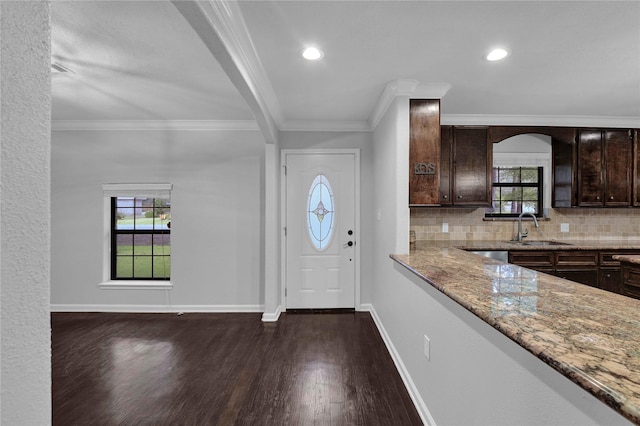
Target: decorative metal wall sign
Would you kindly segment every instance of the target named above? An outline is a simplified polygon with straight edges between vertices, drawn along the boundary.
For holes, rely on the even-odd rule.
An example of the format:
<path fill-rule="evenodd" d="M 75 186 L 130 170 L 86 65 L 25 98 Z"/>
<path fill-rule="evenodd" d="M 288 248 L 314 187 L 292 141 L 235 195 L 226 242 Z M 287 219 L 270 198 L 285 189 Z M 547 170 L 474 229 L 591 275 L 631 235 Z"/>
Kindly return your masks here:
<path fill-rule="evenodd" d="M 436 167 L 434 163 L 423 163 L 417 162 L 415 163 L 414 164 L 414 174 L 417 175 L 435 175 L 436 173 Z"/>

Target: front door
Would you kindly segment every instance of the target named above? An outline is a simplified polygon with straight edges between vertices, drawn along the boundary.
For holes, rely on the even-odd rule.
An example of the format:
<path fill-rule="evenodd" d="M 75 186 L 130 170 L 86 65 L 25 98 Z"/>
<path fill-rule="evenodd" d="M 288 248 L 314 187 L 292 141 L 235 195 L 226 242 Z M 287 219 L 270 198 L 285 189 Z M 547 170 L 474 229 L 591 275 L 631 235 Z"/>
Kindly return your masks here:
<path fill-rule="evenodd" d="M 286 153 L 282 156 L 285 167 L 285 243 L 286 257 L 285 279 L 286 309 L 308 309 L 355 308 L 356 250 L 356 153 Z"/>

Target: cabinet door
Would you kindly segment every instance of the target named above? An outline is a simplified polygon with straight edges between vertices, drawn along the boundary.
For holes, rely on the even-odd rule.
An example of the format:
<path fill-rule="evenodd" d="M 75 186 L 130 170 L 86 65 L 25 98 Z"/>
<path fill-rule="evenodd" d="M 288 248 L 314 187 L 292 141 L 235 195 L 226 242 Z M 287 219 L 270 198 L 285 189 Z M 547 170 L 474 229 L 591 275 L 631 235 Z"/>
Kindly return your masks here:
<path fill-rule="evenodd" d="M 603 155 L 602 132 L 599 130 L 579 130 L 577 139 L 578 175 L 578 206 L 602 206 L 604 193 L 603 180 Z"/>
<path fill-rule="evenodd" d="M 475 206 L 491 206 L 491 181 L 492 147 L 487 138 L 487 128 L 461 128 L 455 127 L 454 132 L 453 158 L 454 162 L 453 175 L 453 204 L 460 206 L 464 205 Z"/>
<path fill-rule="evenodd" d="M 439 100 L 411 99 L 410 104 L 410 132 L 409 155 L 409 205 L 420 206 L 439 205 L 439 186 L 438 182 L 440 163 L 440 121 Z"/>
<path fill-rule="evenodd" d="M 622 274 L 620 268 L 600 268 L 599 272 L 598 283 L 598 287 L 604 290 L 620 294 L 622 286 Z"/>
<path fill-rule="evenodd" d="M 552 207 L 557 208 L 562 208 L 571 207 L 576 205 L 575 194 L 575 173 L 576 168 L 575 161 L 575 138 L 570 141 L 560 140 L 552 137 L 552 146 L 553 168 L 552 178 L 553 182 L 552 189 Z"/>
<path fill-rule="evenodd" d="M 598 287 L 598 271 L 595 269 L 589 269 L 581 270 L 575 269 L 577 270 L 556 270 L 556 276 L 572 281 L 594 287 Z"/>
<path fill-rule="evenodd" d="M 605 187 L 604 204 L 607 206 L 629 206 L 631 203 L 631 175 L 633 159 L 632 156 L 632 141 L 629 130 L 608 130 L 603 133 L 604 137 L 605 175 Z"/>
<path fill-rule="evenodd" d="M 441 133 L 440 158 L 440 174 L 439 178 L 440 194 L 440 205 L 445 206 L 450 206 L 452 203 L 452 187 L 451 183 L 452 177 L 452 158 L 453 136 L 453 126 L 441 126 Z"/>

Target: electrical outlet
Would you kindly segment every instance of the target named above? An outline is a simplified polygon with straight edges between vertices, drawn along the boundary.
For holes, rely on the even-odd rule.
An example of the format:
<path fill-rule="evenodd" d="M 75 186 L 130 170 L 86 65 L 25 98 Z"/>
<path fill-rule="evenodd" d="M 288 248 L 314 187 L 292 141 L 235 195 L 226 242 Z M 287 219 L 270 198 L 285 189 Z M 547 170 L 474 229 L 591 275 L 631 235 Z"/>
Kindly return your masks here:
<path fill-rule="evenodd" d="M 443 233 L 447 233 L 449 232 L 448 227 L 448 223 L 443 223 L 442 226 L 442 231 Z"/>
<path fill-rule="evenodd" d="M 560 227 L 560 231 L 564 233 L 568 233 L 569 231 L 569 223 L 561 223 Z"/>
<path fill-rule="evenodd" d="M 423 346 L 423 348 L 424 356 L 428 359 L 426 360 L 430 360 L 430 340 L 426 334 L 422 337 L 424 337 Z"/>

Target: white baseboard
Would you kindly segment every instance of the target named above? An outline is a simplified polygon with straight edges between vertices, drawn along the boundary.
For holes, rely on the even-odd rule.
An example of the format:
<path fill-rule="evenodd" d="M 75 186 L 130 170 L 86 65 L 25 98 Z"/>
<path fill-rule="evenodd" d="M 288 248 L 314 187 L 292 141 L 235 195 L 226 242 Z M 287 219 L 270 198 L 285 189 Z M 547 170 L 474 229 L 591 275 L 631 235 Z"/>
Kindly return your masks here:
<path fill-rule="evenodd" d="M 369 304 L 361 304 L 360 306 L 362 311 L 369 311 L 393 360 L 396 367 L 413 402 L 424 424 L 430 426 L 436 426 L 435 421 L 431 415 L 424 401 L 418 391 L 410 375 L 401 358 L 384 327 L 373 305 Z"/>
<path fill-rule="evenodd" d="M 282 311 L 282 307 L 283 306 L 279 305 L 278 306 L 275 311 L 276 312 L 269 312 L 271 313 L 265 312 L 263 313 L 262 320 L 264 322 L 277 322 Z"/>
<path fill-rule="evenodd" d="M 251 312 L 263 312 L 263 305 L 162 305 L 96 305 L 74 304 L 52 304 L 50 307 L 51 312 L 110 312 L 133 313 L 177 313 L 181 312 L 188 313 L 228 313 Z"/>

